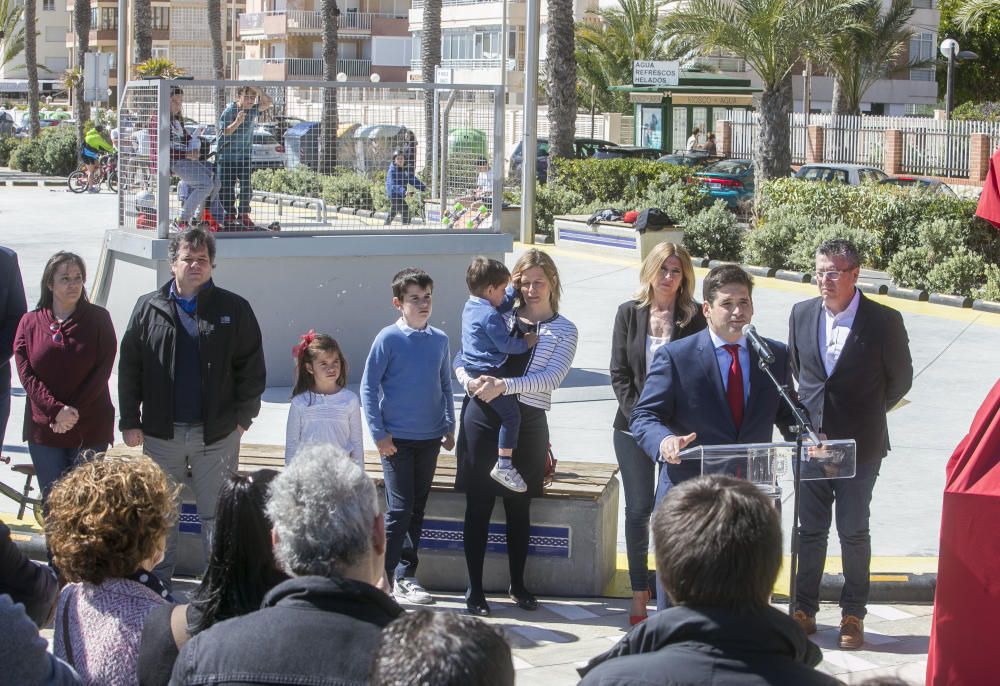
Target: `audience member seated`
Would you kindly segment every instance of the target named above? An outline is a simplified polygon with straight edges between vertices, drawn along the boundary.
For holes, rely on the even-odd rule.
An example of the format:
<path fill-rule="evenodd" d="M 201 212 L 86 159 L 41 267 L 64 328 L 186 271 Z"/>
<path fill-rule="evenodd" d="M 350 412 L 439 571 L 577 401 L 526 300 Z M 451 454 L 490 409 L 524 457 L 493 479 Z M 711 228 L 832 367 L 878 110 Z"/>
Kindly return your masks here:
<path fill-rule="evenodd" d="M 0 594 L 0 627 L 3 627 L 3 638 L 0 642 L 0 663 L 3 667 L 0 683 L 21 686 L 79 686 L 81 681 L 78 675 L 66 664 L 48 652 L 48 642 L 39 634 L 38 629 L 25 612 L 25 607 L 13 601 L 9 595 Z"/>
<path fill-rule="evenodd" d="M 383 631 L 375 659 L 371 682 L 371 686 L 409 686 L 415 684 L 432 684 L 436 686 L 514 686 L 515 677 L 510 647 L 500 632 L 476 617 L 449 612 L 436 612 L 420 608 L 395 620 Z"/>
<path fill-rule="evenodd" d="M 580 672 L 584 675 L 581 686 L 621 686 L 637 684 L 668 684 L 676 686 L 710 683 L 732 685 L 795 684 L 799 686 L 838 684 L 835 678 L 813 669 L 822 659 L 821 650 L 809 641 L 797 622 L 768 604 L 782 560 L 782 538 L 779 514 L 767 497 L 752 483 L 720 475 L 695 478 L 672 488 L 654 514 L 652 525 L 658 575 L 674 607 L 661 611 L 633 629 L 609 651 L 591 660 Z"/>
<path fill-rule="evenodd" d="M 74 667 L 86 685 L 114 686 L 135 684 L 139 644 L 144 620 L 151 609 L 170 601 L 169 595 L 151 571 L 163 556 L 166 535 L 176 516 L 176 490 L 160 467 L 147 457 L 125 458 L 97 457 L 81 464 L 57 482 L 50 493 L 45 528 L 56 566 L 69 583 L 60 593 L 54 627 L 54 654 Z"/>
<path fill-rule="evenodd" d="M 12 540 L 10 529 L 0 521 L 0 594 L 8 594 L 14 603 L 22 603 L 27 614 L 39 628 L 43 627 L 50 621 L 58 594 L 58 585 L 56 577 L 50 567 L 29 560 Z"/>
<path fill-rule="evenodd" d="M 267 592 L 287 577 L 279 568 L 275 559 L 271 539 L 271 525 L 266 515 L 267 490 L 278 473 L 273 470 L 265 469 L 248 476 L 232 475 L 224 484 L 217 503 L 215 531 L 206 573 L 189 604 L 160 606 L 151 611 L 145 620 L 138 658 L 138 676 L 140 686 L 166 685 L 181 647 L 193 636 L 219 622 L 258 610 Z"/>
<path fill-rule="evenodd" d="M 272 522 L 276 559 L 292 577 L 276 586 L 266 596 L 260 611 L 219 623 L 186 642 L 176 662 L 170 684 L 177 686 L 210 683 L 273 684 L 367 684 L 381 630 L 403 612 L 396 602 L 374 586 L 383 575 L 385 547 L 384 522 L 374 484 L 344 451 L 326 444 L 302 449 L 271 485 L 267 511 Z"/>

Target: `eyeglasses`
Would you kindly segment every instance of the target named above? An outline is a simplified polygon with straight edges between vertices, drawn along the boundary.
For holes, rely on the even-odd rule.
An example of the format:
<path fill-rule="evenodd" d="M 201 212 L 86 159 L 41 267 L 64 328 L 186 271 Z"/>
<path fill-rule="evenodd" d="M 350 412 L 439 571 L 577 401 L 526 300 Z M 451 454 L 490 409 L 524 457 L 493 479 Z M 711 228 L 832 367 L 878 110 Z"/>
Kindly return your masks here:
<path fill-rule="evenodd" d="M 62 323 L 54 321 L 49 325 L 49 330 L 53 332 L 52 337 L 52 341 L 57 344 L 63 344 L 64 340 L 64 336 L 61 330 Z"/>
<path fill-rule="evenodd" d="M 821 272 L 814 272 L 815 278 L 819 281 L 827 280 L 832 281 L 836 281 L 840 279 L 843 274 L 853 271 L 853 267 L 848 269 L 836 270 Z"/>

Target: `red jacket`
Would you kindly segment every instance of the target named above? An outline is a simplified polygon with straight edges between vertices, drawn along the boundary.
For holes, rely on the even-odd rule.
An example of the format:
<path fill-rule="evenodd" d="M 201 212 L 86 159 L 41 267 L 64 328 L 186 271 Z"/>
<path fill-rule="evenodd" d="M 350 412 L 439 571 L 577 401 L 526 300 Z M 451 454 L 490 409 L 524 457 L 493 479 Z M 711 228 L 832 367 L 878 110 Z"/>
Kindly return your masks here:
<path fill-rule="evenodd" d="M 74 312 L 61 326 L 62 342 L 55 342 L 50 326 L 55 320 L 50 309 L 34 310 L 23 315 L 15 336 L 14 355 L 19 376 L 27 396 L 23 439 L 29 442 L 59 448 L 89 447 L 113 442 L 115 409 L 111 401 L 108 383 L 117 351 L 117 342 L 110 315 L 104 308 L 81 301 Z M 56 434 L 49 427 L 63 407 L 68 405 L 78 410 L 81 416 L 73 429 L 63 434 Z"/>

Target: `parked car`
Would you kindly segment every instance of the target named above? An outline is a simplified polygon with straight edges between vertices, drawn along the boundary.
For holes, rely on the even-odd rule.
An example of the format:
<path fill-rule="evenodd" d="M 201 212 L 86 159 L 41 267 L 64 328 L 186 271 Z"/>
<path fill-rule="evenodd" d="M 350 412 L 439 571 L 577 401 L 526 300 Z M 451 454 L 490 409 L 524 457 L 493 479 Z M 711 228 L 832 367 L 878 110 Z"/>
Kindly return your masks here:
<path fill-rule="evenodd" d="M 264 128 L 259 127 L 254 129 L 252 141 L 251 168 L 255 170 L 263 168 L 280 168 L 285 166 L 285 147 L 273 134 Z M 207 133 L 203 135 L 202 145 L 204 149 L 205 137 L 211 137 L 210 148 L 213 153 L 216 149 L 215 142 L 216 136 Z"/>
<path fill-rule="evenodd" d="M 614 143 L 604 140 L 592 138 L 575 138 L 574 143 L 575 158 L 580 159 L 593 157 L 599 148 L 606 147 L 618 147 Z M 536 173 L 538 181 L 545 182 L 547 177 L 549 145 L 547 138 L 538 137 L 537 141 L 536 154 Z M 523 140 L 516 145 L 511 157 L 509 169 L 509 176 L 516 176 L 520 174 L 523 157 Z"/>
<path fill-rule="evenodd" d="M 890 176 L 878 182 L 882 185 L 892 186 L 906 189 L 914 192 L 945 195 L 951 197 L 957 197 L 956 193 L 945 183 L 936 179 L 923 177 L 905 176 Z"/>
<path fill-rule="evenodd" d="M 656 148 L 651 148 L 632 146 L 622 146 L 612 145 L 598 148 L 593 157 L 596 159 L 612 159 L 629 158 L 653 160 L 657 159 L 662 155 L 662 151 Z"/>
<path fill-rule="evenodd" d="M 832 163 L 803 164 L 794 175 L 795 178 L 812 181 L 826 181 L 839 182 L 851 185 L 858 185 L 869 182 L 877 183 L 888 177 L 882 170 L 868 165 Z"/>
<path fill-rule="evenodd" d="M 692 177 L 692 181 L 700 183 L 703 191 L 713 198 L 724 200 L 730 208 L 737 208 L 743 203 L 754 198 L 754 173 L 752 161 L 743 159 L 726 159 L 715 162 L 695 173 Z"/>
<path fill-rule="evenodd" d="M 660 156 L 657 160 L 658 162 L 695 168 L 704 166 L 704 165 L 718 161 L 718 158 L 711 157 L 704 153 L 697 152 L 685 153 L 674 153 Z"/>

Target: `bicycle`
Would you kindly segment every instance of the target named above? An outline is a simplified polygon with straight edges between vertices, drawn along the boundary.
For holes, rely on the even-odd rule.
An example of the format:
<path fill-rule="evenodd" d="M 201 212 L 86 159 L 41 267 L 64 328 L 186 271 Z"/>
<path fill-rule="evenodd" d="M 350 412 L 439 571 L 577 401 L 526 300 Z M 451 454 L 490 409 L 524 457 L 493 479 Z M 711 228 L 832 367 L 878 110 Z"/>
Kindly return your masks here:
<path fill-rule="evenodd" d="M 117 153 L 103 155 L 99 157 L 97 167 L 93 175 L 93 184 L 99 189 L 102 183 L 106 183 L 110 191 L 117 192 L 118 186 Z M 87 191 L 89 187 L 87 165 L 84 164 L 77 170 L 68 175 L 67 182 L 70 191 L 77 193 L 82 193 Z"/>
<path fill-rule="evenodd" d="M 32 480 L 35 475 L 34 465 L 30 464 L 19 464 L 12 466 L 12 471 L 25 476 L 24 486 L 19 490 L 0 480 L 0 494 L 4 495 L 18 503 L 17 520 L 23 520 L 27 508 L 31 507 L 34 518 L 41 527 L 44 523 L 41 497 L 36 498 L 31 496 L 31 492 L 36 489 L 32 485 Z M 0 456 L 0 463 L 11 464 L 11 458 L 6 456 Z"/>

